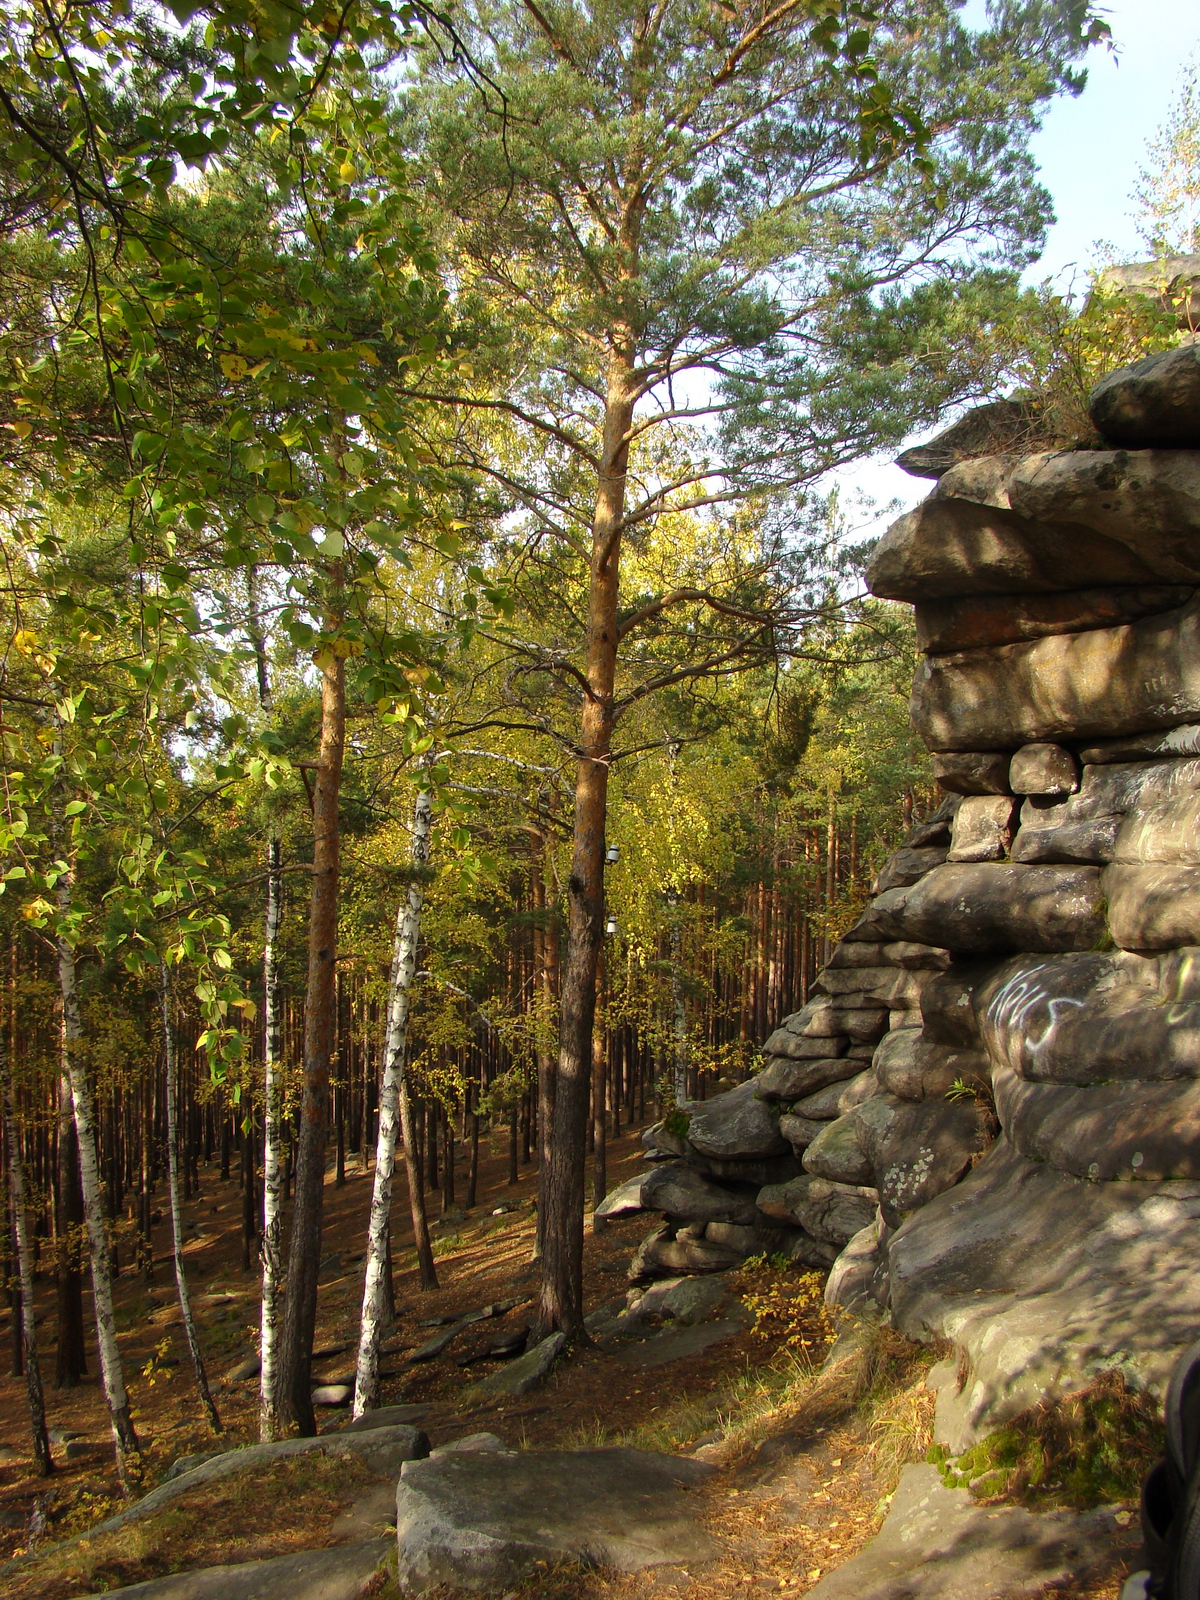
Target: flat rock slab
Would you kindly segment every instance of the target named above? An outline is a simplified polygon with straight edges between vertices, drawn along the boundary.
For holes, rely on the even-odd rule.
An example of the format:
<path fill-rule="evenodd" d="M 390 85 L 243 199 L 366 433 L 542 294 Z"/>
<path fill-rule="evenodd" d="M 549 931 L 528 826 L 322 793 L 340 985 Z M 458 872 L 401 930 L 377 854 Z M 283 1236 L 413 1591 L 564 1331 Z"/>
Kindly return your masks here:
<path fill-rule="evenodd" d="M 106 1592 L 136 1600 L 356 1600 L 376 1590 L 375 1576 L 390 1551 L 390 1540 L 373 1539 L 368 1542 L 291 1554 L 269 1560 L 215 1567 L 173 1575 Z M 101 1600 L 101 1596 L 90 1596 L 87 1600 Z"/>
<path fill-rule="evenodd" d="M 544 1381 L 566 1344 L 566 1334 L 556 1332 L 538 1343 L 530 1350 L 484 1380 L 481 1387 L 490 1392 L 515 1396 L 521 1396 Z"/>
<path fill-rule="evenodd" d="M 637 1368 L 651 1368 L 663 1366 L 699 1353 L 743 1331 L 746 1325 L 745 1321 L 737 1318 L 726 1318 L 680 1329 L 667 1331 L 621 1349 L 615 1357 L 622 1365 Z"/>
<path fill-rule="evenodd" d="M 720 1552 L 716 1543 L 696 1525 L 687 1495 L 715 1469 L 698 1462 L 628 1448 L 529 1452 L 515 1455 L 453 1454 L 404 1467 L 397 1491 L 398 1578 L 404 1595 L 425 1595 L 444 1584 L 474 1593 L 502 1595 L 537 1570 L 538 1563 L 574 1562 L 629 1571 L 660 1565 L 711 1560 Z"/>
<path fill-rule="evenodd" d="M 863 1550 L 808 1591 L 808 1600 L 1008 1600 L 1042 1593 L 1103 1568 L 1133 1543 L 1136 1535 L 1118 1527 L 1110 1508 L 1080 1514 L 1068 1511 L 1038 1514 L 1019 1507 L 979 1505 L 966 1490 L 945 1489 L 934 1466 L 916 1465 L 905 1468 L 880 1533 Z"/>

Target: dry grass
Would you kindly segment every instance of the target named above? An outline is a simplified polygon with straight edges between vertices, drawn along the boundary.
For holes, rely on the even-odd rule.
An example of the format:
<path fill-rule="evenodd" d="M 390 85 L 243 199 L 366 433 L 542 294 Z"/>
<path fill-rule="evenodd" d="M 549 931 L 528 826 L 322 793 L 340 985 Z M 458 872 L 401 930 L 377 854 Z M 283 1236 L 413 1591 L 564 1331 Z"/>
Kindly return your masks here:
<path fill-rule="evenodd" d="M 65 1549 L 52 1547 L 5 1578 L 5 1600 L 65 1600 L 189 1569 L 269 1557 L 314 1546 L 314 1527 L 323 1526 L 354 1499 L 373 1476 L 359 1460 L 314 1454 L 282 1461 L 253 1473 L 252 1487 L 242 1475 L 203 1485 L 145 1518 L 109 1533 L 85 1539 Z"/>

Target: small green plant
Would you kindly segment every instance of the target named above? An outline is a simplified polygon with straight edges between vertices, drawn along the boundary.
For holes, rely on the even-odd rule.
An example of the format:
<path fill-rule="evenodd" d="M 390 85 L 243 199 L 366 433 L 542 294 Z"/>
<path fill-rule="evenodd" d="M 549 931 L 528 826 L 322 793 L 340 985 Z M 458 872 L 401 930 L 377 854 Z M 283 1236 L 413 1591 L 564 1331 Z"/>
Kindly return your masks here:
<path fill-rule="evenodd" d="M 142 1369 L 142 1375 L 151 1387 L 161 1380 L 169 1380 L 172 1374 L 170 1368 L 175 1364 L 169 1357 L 171 1341 L 168 1335 L 157 1342 L 152 1353 Z"/>
<path fill-rule="evenodd" d="M 680 1139 L 686 1139 L 690 1126 L 690 1114 L 677 1106 L 671 1109 L 663 1119 L 662 1126 L 664 1132 Z"/>
<path fill-rule="evenodd" d="M 957 1077 L 944 1095 L 947 1100 L 956 1101 L 968 1098 L 975 1099 L 977 1091 L 977 1086 L 967 1082 L 961 1077 Z"/>

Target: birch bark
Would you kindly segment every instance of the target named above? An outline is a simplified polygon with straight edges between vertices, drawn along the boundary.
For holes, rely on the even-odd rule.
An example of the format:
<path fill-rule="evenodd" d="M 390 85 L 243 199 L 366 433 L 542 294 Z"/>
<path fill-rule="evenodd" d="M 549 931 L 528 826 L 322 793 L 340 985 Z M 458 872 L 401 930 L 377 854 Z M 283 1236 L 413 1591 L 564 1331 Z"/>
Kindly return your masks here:
<path fill-rule="evenodd" d="M 209 1386 L 193 1318 L 183 1258 L 182 1221 L 179 1196 L 177 1118 L 177 1080 L 178 1066 L 175 1029 L 171 1013 L 171 985 L 167 968 L 164 963 L 161 967 L 161 985 L 160 996 L 166 1067 L 165 1103 L 167 1126 L 168 1177 L 169 1202 L 172 1226 L 173 1263 L 184 1333 L 199 1394 L 213 1432 L 219 1434 L 222 1428 Z"/>
<path fill-rule="evenodd" d="M 87 1229 L 102 1386 L 110 1417 L 119 1475 L 124 1489 L 140 1477 L 139 1444 L 132 1421 L 116 1334 L 112 1297 L 109 1244 L 103 1209 L 93 1103 L 81 1052 L 82 1026 L 74 948 L 61 930 L 56 938 L 62 1010 L 62 1064 L 70 1085 L 77 1138 L 85 1221 Z M 56 890 L 61 921 L 66 923 L 71 911 L 71 873 L 60 876 Z"/>
<path fill-rule="evenodd" d="M 387 1295 L 388 1245 L 397 1135 L 402 1121 L 415 1235 L 420 1256 L 422 1239 L 432 1271 L 421 1186 L 414 1178 L 415 1157 L 405 1072 L 411 991 L 416 969 L 424 895 L 421 871 L 429 861 L 432 814 L 431 794 L 422 788 L 415 801 L 411 856 L 414 873 L 407 895 L 398 907 L 390 981 L 383 1081 L 380 1094 L 379 1123 L 353 1411 L 355 1419 L 379 1404 L 378 1367 L 380 1336 Z"/>
<path fill-rule="evenodd" d="M 268 884 L 263 964 L 265 1020 L 264 1060 L 265 1108 L 263 1194 L 263 1224 L 261 1244 L 262 1279 L 260 1409 L 260 1439 L 267 1443 L 279 1437 L 276 1392 L 282 1221 L 280 1142 L 280 1092 L 281 1022 L 276 950 L 282 910 L 281 844 L 275 837 L 269 843 Z"/>
<path fill-rule="evenodd" d="M 0 1091 L 3 1097 L 3 1115 L 7 1145 L 10 1206 L 17 1242 L 18 1278 L 21 1301 L 21 1348 L 28 1395 L 34 1459 L 40 1476 L 50 1476 L 54 1470 L 46 1426 L 44 1396 L 37 1354 L 33 1289 L 33 1271 L 27 1219 L 23 1162 L 18 1136 L 15 1101 L 10 1064 L 5 1044 L 0 1035 Z"/>

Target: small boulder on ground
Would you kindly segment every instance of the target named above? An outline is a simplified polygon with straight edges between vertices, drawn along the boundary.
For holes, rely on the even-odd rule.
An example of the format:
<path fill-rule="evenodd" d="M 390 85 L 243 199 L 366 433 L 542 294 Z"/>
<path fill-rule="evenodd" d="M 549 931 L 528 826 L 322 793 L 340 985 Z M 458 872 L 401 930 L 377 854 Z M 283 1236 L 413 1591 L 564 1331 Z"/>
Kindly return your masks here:
<path fill-rule="evenodd" d="M 527 1352 L 484 1380 L 482 1387 L 490 1392 L 515 1396 L 523 1395 L 544 1381 L 566 1344 L 566 1334 L 556 1331 Z"/>
<path fill-rule="evenodd" d="M 714 1541 L 697 1526 L 688 1495 L 714 1470 L 702 1463 L 627 1448 L 594 1450 L 526 1452 L 513 1456 L 477 1452 L 446 1455 L 403 1473 L 397 1490 L 398 1583 L 405 1596 L 429 1595 L 441 1585 L 473 1593 L 502 1595 L 546 1566 L 569 1562 L 633 1571 L 657 1565 L 704 1562 L 720 1553 Z"/>

